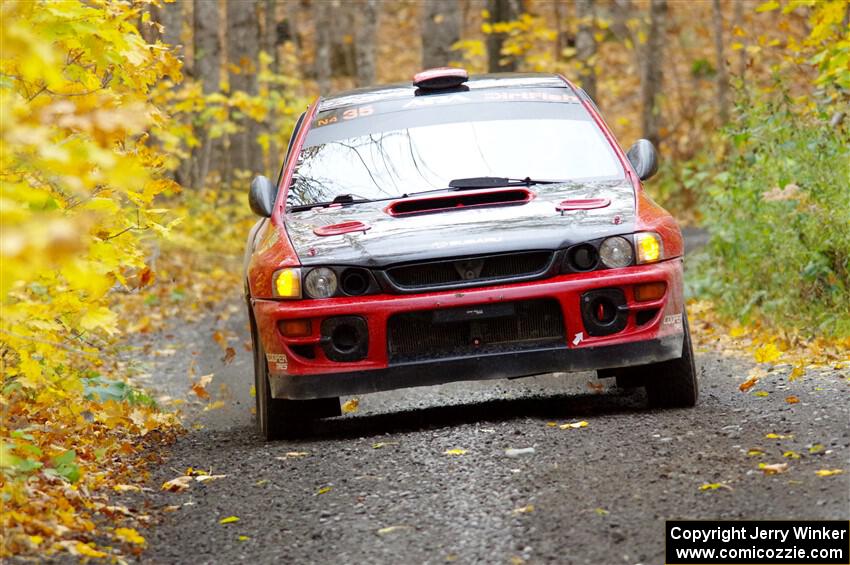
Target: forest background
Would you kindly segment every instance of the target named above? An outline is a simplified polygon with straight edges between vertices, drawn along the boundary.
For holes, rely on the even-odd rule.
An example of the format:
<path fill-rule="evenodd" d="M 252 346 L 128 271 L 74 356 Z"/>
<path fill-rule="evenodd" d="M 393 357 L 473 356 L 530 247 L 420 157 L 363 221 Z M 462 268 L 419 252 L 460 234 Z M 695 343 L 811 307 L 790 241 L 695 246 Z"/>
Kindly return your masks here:
<path fill-rule="evenodd" d="M 688 287 L 704 339 L 755 353 L 757 361 L 793 363 L 801 375 L 812 364 L 846 362 L 850 343 L 850 78 L 850 4 L 845 0 L 427 0 L 239 0 L 5 1 L 0 6 L 0 202 L 2 275 L 0 477 L 0 554 L 64 551 L 94 558 L 145 547 L 136 530 L 120 526 L 127 510 L 110 502 L 110 492 L 139 488 L 153 452 L 145 448 L 166 441 L 179 430 L 178 403 L 150 397 L 126 351 L 173 319 L 222 314 L 221 301 L 241 291 L 238 256 L 253 219 L 247 205 L 247 186 L 256 173 L 276 178 L 294 121 L 317 94 L 378 83 L 405 82 L 421 68 L 458 64 L 471 72 L 560 72 L 579 83 L 593 97 L 623 145 L 645 137 L 660 147 L 662 170 L 645 188 L 686 224 L 707 228 L 712 238 L 689 272 Z M 205 399 L 204 377 L 191 374 L 189 388 Z"/>

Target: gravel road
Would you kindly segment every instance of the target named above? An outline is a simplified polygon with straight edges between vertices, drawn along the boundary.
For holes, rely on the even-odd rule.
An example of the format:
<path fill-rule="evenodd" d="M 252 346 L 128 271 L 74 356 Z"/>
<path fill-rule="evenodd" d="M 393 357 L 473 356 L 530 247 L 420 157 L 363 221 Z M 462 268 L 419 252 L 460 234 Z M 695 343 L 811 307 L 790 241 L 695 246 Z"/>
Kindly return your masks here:
<path fill-rule="evenodd" d="M 460 383 L 362 396 L 357 412 L 317 424 L 311 437 L 296 441 L 262 442 L 253 429 L 252 373 L 246 322 L 238 295 L 223 304 L 218 317 L 178 326 L 160 336 L 165 350 L 151 350 L 144 362 L 159 393 L 186 398 L 190 365 L 198 374 L 215 373 L 209 392 L 226 406 L 205 412 L 196 405 L 186 405 L 189 433 L 166 450 L 166 462 L 152 473 L 149 492 L 127 498 L 154 511 L 158 523 L 141 533 L 149 540 L 142 561 L 164 563 L 282 562 L 287 563 L 663 563 L 665 519 L 850 519 L 850 413 L 848 369 L 826 369 L 789 383 L 786 367 L 777 369 L 758 386 L 767 396 L 740 393 L 737 387 L 752 366 L 746 359 L 697 351 L 697 365 L 701 380 L 701 401 L 695 409 L 647 411 L 642 391 L 623 391 L 591 374 L 553 375 L 518 380 Z M 189 466 L 227 476 L 177 493 L 159 491 L 162 482 L 183 474 Z M 238 354 L 225 365 L 221 348 L 210 336 L 221 330 Z M 767 476 L 757 467 L 761 463 L 789 463 L 785 473 Z M 838 468 L 849 472 L 821 478 L 814 471 Z M 510 458 L 504 450 L 531 448 L 535 451 Z M 559 424 L 587 421 L 587 427 L 560 429 Z M 786 404 L 785 397 L 794 394 L 801 402 Z M 719 483 L 721 488 L 701 490 L 702 485 Z M 445 454 L 449 450 L 466 450 L 462 455 Z M 230 515 L 240 520 L 220 525 Z"/>

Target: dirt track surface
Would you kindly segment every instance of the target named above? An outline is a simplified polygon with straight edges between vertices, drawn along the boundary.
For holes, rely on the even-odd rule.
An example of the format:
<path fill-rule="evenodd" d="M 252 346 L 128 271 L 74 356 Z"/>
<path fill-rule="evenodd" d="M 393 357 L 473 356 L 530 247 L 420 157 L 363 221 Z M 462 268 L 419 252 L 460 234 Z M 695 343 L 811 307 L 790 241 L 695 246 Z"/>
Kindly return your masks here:
<path fill-rule="evenodd" d="M 659 411 L 646 409 L 642 390 L 621 390 L 591 374 L 551 375 L 519 380 L 455 384 L 366 395 L 355 413 L 317 423 L 311 436 L 300 440 L 263 443 L 253 429 L 251 355 L 243 346 L 249 340 L 242 305 L 237 295 L 222 311 L 233 314 L 227 321 L 206 320 L 176 326 L 166 335 L 176 352 L 145 359 L 161 393 L 185 397 L 191 363 L 198 374 L 213 373 L 212 400 L 225 399 L 226 407 L 207 411 L 188 407 L 188 434 L 166 450 L 166 463 L 154 471 L 149 493 L 127 496 L 127 502 L 157 510 L 158 524 L 141 533 L 149 540 L 144 562 L 173 563 L 275 562 L 296 563 L 520 563 L 663 563 L 665 519 L 848 519 L 850 515 L 850 403 L 848 399 L 848 369 L 827 369 L 789 383 L 785 368 L 778 369 L 758 385 L 769 395 L 760 397 L 737 390 L 752 364 L 739 358 L 696 352 L 702 399 L 695 409 Z M 183 474 L 189 466 L 227 476 L 175 494 L 158 490 L 163 482 Z M 210 336 L 223 329 L 238 353 L 234 361 L 224 364 L 221 349 Z M 789 463 L 786 472 L 769 476 L 758 468 L 759 463 Z M 508 458 L 504 450 L 532 447 L 535 453 Z M 818 477 L 816 470 L 844 468 L 842 475 Z M 587 427 L 560 429 L 559 424 L 587 421 Z M 722 483 L 716 490 L 701 490 L 701 485 Z M 239 521 L 220 525 L 221 518 L 236 516 Z M 797 395 L 799 404 L 787 404 L 788 395 Z M 454 449 L 467 450 L 462 456 L 444 453 Z M 783 456 L 792 450 L 800 459 Z M 767 433 L 789 437 L 769 439 Z"/>

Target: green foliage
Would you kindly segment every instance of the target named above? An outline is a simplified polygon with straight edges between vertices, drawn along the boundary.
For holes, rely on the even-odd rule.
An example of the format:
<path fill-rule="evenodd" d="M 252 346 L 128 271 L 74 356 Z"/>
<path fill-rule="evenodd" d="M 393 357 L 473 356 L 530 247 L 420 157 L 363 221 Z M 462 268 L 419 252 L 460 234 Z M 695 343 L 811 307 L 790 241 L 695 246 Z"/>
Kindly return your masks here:
<path fill-rule="evenodd" d="M 828 126 L 828 116 L 793 112 L 793 102 L 785 96 L 775 100 L 739 106 L 740 120 L 726 131 L 731 147 L 729 155 L 713 167 L 714 175 L 697 174 L 706 181 L 703 211 L 706 225 L 713 234 L 707 257 L 700 266 L 694 288 L 701 294 L 708 295 L 727 313 L 746 322 L 760 321 L 777 327 L 792 326 L 815 335 L 837 337 L 850 335 L 850 168 L 850 137 L 847 130 Z"/>

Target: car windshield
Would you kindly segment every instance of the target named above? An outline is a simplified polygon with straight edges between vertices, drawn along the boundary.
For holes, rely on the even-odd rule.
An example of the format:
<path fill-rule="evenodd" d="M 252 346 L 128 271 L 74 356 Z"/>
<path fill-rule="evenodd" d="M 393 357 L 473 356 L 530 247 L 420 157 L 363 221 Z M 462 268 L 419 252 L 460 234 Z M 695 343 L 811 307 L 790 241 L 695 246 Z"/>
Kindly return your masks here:
<path fill-rule="evenodd" d="M 330 202 L 342 194 L 358 200 L 388 199 L 423 191 L 446 189 L 452 180 L 476 177 L 498 177 L 574 181 L 622 179 L 624 172 L 610 145 L 582 106 L 576 103 L 536 101 L 490 102 L 474 101 L 479 103 L 459 103 L 383 112 L 370 105 L 318 117 L 310 131 L 300 154 L 288 199 L 289 206 L 303 206 L 318 202 Z M 345 112 L 354 117 L 346 122 Z"/>

